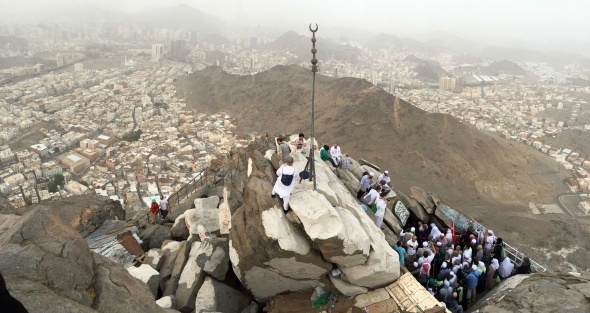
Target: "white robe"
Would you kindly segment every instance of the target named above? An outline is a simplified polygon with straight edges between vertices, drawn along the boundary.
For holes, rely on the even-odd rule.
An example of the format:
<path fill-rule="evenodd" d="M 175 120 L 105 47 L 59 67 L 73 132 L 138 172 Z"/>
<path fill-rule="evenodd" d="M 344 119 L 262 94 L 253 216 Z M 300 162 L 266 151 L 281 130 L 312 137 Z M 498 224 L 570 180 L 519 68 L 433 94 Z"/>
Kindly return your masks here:
<path fill-rule="evenodd" d="M 501 264 L 500 262 L 499 269 L 499 275 L 505 278 L 510 276 L 511 275 L 514 268 L 514 265 L 508 257 L 507 256 Z"/>
<path fill-rule="evenodd" d="M 437 227 L 438 226 L 432 226 L 431 234 L 430 235 L 430 239 L 433 239 L 437 241 L 441 239 L 440 238 L 441 233 Z"/>
<path fill-rule="evenodd" d="M 298 179 L 298 171 L 295 167 L 284 164 L 276 172 L 277 176 L 277 180 L 272 191 L 273 194 L 278 194 L 282 198 L 290 195 L 294 187 L 296 179 Z M 289 174 L 293 173 L 293 180 L 289 186 L 285 186 L 281 181 L 283 170 L 285 170 L 285 174 Z"/>

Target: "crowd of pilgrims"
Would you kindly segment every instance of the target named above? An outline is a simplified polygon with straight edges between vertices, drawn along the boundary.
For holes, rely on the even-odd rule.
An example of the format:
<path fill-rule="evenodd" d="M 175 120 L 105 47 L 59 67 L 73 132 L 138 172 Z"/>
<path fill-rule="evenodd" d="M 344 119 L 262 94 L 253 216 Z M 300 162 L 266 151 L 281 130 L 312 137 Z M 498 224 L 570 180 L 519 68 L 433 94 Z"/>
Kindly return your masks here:
<path fill-rule="evenodd" d="M 455 232 L 451 229 L 441 230 L 433 223 L 429 225 L 418 220 L 416 225 L 400 233 L 400 239 L 394 247 L 400 258 L 400 264 L 406 267 L 427 290 L 452 312 L 462 312 L 475 302 L 476 295 L 493 289 L 497 283 L 513 275 L 522 274 L 528 274 L 532 271 L 530 261 L 526 256 L 516 269 L 511 259 L 507 257 L 504 245 L 501 238 L 496 238 L 492 230 L 475 233 L 470 232 L 465 229 Z"/>

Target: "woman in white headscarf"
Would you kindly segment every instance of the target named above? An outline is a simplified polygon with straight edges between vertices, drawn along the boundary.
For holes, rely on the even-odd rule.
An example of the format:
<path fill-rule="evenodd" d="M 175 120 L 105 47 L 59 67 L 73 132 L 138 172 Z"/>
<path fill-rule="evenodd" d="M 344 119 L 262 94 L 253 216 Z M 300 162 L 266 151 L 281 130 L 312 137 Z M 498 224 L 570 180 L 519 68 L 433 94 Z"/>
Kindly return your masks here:
<path fill-rule="evenodd" d="M 441 233 L 437 227 L 433 222 L 431 225 L 432 229 L 430 235 L 430 239 L 432 240 L 439 241 Z"/>
<path fill-rule="evenodd" d="M 495 242 L 496 238 L 492 230 L 487 230 L 487 236 L 485 236 L 484 249 L 484 261 L 486 262 L 490 260 L 490 255 L 493 248 L 493 243 Z"/>
<path fill-rule="evenodd" d="M 514 268 L 514 265 L 511 260 L 507 257 L 506 257 L 499 267 L 499 274 L 503 280 L 504 279 L 508 278 L 511 275 Z"/>
<path fill-rule="evenodd" d="M 498 260 L 494 258 L 491 263 L 487 270 L 486 279 L 486 285 L 488 290 L 489 290 L 493 289 L 496 285 L 496 272 L 499 268 L 499 264 Z"/>

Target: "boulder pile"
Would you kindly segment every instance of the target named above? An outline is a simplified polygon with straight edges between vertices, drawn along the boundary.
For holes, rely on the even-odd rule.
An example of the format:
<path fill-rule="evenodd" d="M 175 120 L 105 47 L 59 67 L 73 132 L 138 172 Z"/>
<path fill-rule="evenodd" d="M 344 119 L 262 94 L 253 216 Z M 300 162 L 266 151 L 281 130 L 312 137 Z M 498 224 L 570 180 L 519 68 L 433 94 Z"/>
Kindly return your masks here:
<path fill-rule="evenodd" d="M 313 190 L 313 182 L 296 178 L 288 212 L 283 212 L 281 199 L 271 197 L 277 169 L 276 157 L 271 150 L 265 152 L 253 151 L 247 153 L 247 166 L 232 169 L 225 179 L 198 190 L 193 194 L 192 207 L 176 208 L 159 224 L 147 226 L 137 237 L 145 253 L 143 260 L 127 268 L 91 251 L 83 238 L 109 220 L 125 221 L 125 212 L 117 202 L 93 200 L 85 206 L 78 198 L 54 207 L 37 206 L 23 215 L 0 214 L 0 269 L 6 280 L 8 290 L 31 312 L 196 312 L 255 313 L 266 303 L 268 312 L 299 312 L 308 310 L 311 303 L 310 296 L 318 286 L 336 296 L 341 294 L 347 307 L 341 310 L 401 306 L 392 294 L 392 284 L 401 278 L 399 256 L 392 248 L 408 218 L 418 218 L 443 228 L 449 225 L 453 211 L 435 196 L 413 186 L 407 196 L 394 188 L 387 196 L 389 201 L 381 229 L 375 226 L 373 213 L 369 210 L 365 212 L 355 196 L 363 172 L 374 172 L 374 184 L 380 174 L 379 169 L 369 163 L 352 161 L 351 171 L 333 168 L 329 162 L 316 161 L 317 190 Z M 587 297 L 588 282 L 579 277 L 572 288 L 572 277 L 542 277 L 547 284 L 572 291 L 570 302 L 583 303 L 581 295 Z M 496 304 L 505 305 L 507 311 L 523 310 L 517 303 L 526 299 L 524 284 L 522 298 L 490 297 L 490 305 L 482 307 L 483 312 L 495 312 Z M 301 153 L 293 153 L 294 166 L 302 172 L 308 160 Z M 289 296 L 304 304 L 305 308 L 289 307 Z M 410 274 L 395 284 L 417 284 Z M 529 285 L 536 283 L 535 276 L 531 276 Z M 519 291 L 518 284 L 510 290 Z"/>

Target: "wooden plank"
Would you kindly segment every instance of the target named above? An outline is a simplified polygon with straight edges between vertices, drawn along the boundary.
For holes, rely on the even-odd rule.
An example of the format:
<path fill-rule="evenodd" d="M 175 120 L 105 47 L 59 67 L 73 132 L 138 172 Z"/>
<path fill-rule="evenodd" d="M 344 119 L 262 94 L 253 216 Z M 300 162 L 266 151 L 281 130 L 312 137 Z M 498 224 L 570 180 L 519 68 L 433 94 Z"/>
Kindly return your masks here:
<path fill-rule="evenodd" d="M 424 313 L 428 311 L 434 313 L 440 311 L 432 311 L 432 309 L 439 308 L 443 310 L 439 312 L 445 312 L 445 309 L 441 307 L 439 302 L 408 272 L 400 277 L 397 281 L 385 288 L 386 290 L 402 311 L 409 312 Z"/>

